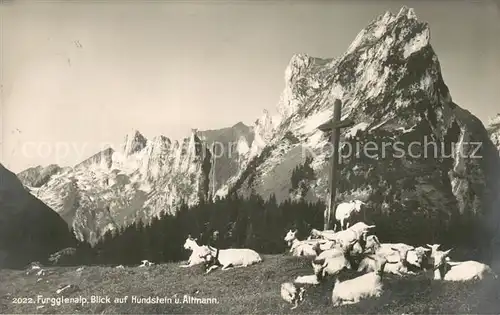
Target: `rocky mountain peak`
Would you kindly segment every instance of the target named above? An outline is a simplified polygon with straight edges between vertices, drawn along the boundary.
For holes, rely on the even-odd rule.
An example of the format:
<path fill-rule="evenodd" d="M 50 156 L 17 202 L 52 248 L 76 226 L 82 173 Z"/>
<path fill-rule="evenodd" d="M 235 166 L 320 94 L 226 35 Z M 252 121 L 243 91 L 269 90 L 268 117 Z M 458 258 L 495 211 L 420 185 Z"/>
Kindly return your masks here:
<path fill-rule="evenodd" d="M 453 102 L 448 88 L 444 82 L 439 61 L 430 43 L 430 30 L 427 23 L 419 20 L 412 9 L 404 7 L 396 14 L 387 12 L 377 17 L 361 30 L 343 55 L 332 59 L 315 58 L 304 54 L 294 55 L 285 71 L 285 86 L 277 107 L 281 116 L 279 125 L 266 134 L 265 141 L 255 141 L 254 145 L 261 144 L 255 158 L 226 191 L 248 196 L 255 193 L 267 197 L 273 194 L 281 201 L 298 196 L 312 201 L 326 199 L 328 188 L 328 137 L 316 128 L 331 118 L 335 98 L 343 101 L 342 118 L 350 118 L 356 123 L 353 127 L 344 129 L 341 139 L 350 143 L 352 148 L 356 148 L 356 142 L 373 141 L 379 144 L 401 142 L 407 144 L 412 141 L 433 140 L 443 148 L 437 155 L 452 151 L 451 157 L 433 156 L 423 159 L 414 159 L 408 156 L 396 157 L 361 158 L 353 152 L 344 159 L 339 198 L 347 200 L 361 191 L 366 192 L 368 200 L 373 200 L 374 213 L 393 211 L 397 208 L 411 216 L 423 209 L 442 215 L 444 222 L 450 223 L 456 214 L 488 212 L 492 197 L 489 189 L 494 181 L 491 165 L 496 165 L 492 146 L 485 143 L 482 160 L 466 158 L 473 148 L 466 148 L 466 152 L 460 151 L 462 144 L 474 141 L 486 141 L 484 126 L 476 117 Z M 297 168 L 312 168 L 314 176 L 296 179 L 302 188 L 292 187 L 289 175 Z M 403 193 L 394 190 L 404 182 L 412 188 Z M 260 126 L 268 126 L 265 115 L 258 121 Z M 421 193 L 432 192 L 432 197 Z M 382 201 L 376 196 L 386 196 Z"/>
<path fill-rule="evenodd" d="M 242 121 L 237 122 L 239 123 L 234 124 L 231 128 L 240 129 L 247 128 L 249 127 L 242 122 Z"/>
<path fill-rule="evenodd" d="M 123 152 L 125 156 L 127 156 L 135 153 L 140 151 L 145 147 L 147 143 L 147 139 L 137 130 L 133 129 L 126 135 L 123 147 Z"/>
<path fill-rule="evenodd" d="M 250 158 L 260 153 L 260 152 L 266 145 L 270 139 L 272 137 L 278 123 L 275 121 L 279 118 L 271 116 L 268 110 L 264 109 L 262 113 L 262 116 L 255 121 L 253 130 L 254 132 L 254 139 L 253 143 L 248 152 L 250 153 Z"/>

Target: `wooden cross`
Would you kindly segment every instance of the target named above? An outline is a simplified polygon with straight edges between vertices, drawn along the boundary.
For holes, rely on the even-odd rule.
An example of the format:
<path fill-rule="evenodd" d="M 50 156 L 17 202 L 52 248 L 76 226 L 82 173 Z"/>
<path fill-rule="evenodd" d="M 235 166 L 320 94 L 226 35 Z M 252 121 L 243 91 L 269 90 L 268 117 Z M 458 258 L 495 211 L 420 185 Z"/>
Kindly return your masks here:
<path fill-rule="evenodd" d="M 339 146 L 341 129 L 355 125 L 352 120 L 348 119 L 341 121 L 341 111 L 342 103 L 338 98 L 334 102 L 334 109 L 333 118 L 317 128 L 326 133 L 330 133 L 330 140 L 333 147 L 333 152 L 331 153 L 330 168 L 331 169 L 330 176 L 330 194 L 328 202 L 328 206 L 325 211 L 324 224 L 324 230 L 330 230 L 334 228 L 335 208 L 335 202 L 337 186 L 337 175 L 339 167 Z"/>

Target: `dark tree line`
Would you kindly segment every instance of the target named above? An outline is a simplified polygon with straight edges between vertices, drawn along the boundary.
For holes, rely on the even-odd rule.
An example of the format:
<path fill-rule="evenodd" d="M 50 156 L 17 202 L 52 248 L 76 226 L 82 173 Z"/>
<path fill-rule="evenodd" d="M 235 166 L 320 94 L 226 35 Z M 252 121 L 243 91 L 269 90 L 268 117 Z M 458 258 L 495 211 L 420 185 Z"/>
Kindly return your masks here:
<path fill-rule="evenodd" d="M 163 214 L 146 225 L 141 221 L 120 230 L 106 233 L 100 242 L 91 249 L 86 243 L 79 244 L 80 252 L 86 255 L 79 255 L 80 263 L 106 265 L 137 265 L 144 259 L 155 262 L 175 262 L 186 260 L 190 253 L 182 247 L 188 235 L 198 238 L 198 244 L 207 244 L 213 232 L 219 230 L 219 243 L 221 248 L 251 248 L 263 254 L 278 254 L 286 252 L 286 245 L 283 239 L 288 229 L 297 228 L 299 240 L 306 238 L 312 228 L 322 229 L 325 205 L 321 203 L 308 203 L 304 201 L 287 201 L 278 205 L 274 197 L 266 201 L 257 195 L 244 200 L 236 196 L 230 197 L 189 207 L 183 204 L 176 215 Z M 421 245 L 434 242 L 441 243 L 447 247 L 452 246 L 456 248 L 461 246 L 476 247 L 469 237 L 473 235 L 472 226 L 459 225 L 452 229 L 445 229 L 438 236 L 434 234 L 436 229 L 443 229 L 439 224 L 439 219 L 423 216 L 416 212 L 413 216 L 400 209 L 396 209 L 390 216 L 375 213 L 367 219 L 367 223 L 373 223 L 377 225 L 375 232 L 383 242 L 403 242 L 415 245 Z M 395 225 L 406 225 L 406 233 L 396 234 Z"/>

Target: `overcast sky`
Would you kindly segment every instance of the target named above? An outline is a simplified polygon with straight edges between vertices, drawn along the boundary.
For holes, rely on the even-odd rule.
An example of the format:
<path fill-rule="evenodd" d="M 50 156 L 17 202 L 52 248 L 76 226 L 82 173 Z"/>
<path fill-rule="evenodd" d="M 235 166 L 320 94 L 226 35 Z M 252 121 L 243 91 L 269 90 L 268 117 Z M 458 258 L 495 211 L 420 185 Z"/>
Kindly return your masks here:
<path fill-rule="evenodd" d="M 284 86 L 284 70 L 292 55 L 299 52 L 318 57 L 336 57 L 343 53 L 360 30 L 377 16 L 388 10 L 396 13 L 403 4 L 414 8 L 418 17 L 430 23 L 432 44 L 441 62 L 444 78 L 455 101 L 484 120 L 500 111 L 500 14 L 497 6 L 487 1 L 350 1 L 208 1 L 156 2 L 109 0 L 65 3 L 54 1 L 11 2 L 1 7 L 1 81 L 2 85 L 0 162 L 16 172 L 31 166 L 54 163 L 72 165 L 97 152 L 103 143 L 120 143 L 131 128 L 139 129 L 147 138 L 162 134 L 174 139 L 186 136 L 191 128 L 207 129 L 229 126 L 239 121 L 250 125 L 260 116 L 263 109 L 274 110 Z M 38 143 L 36 149 L 26 143 Z"/>

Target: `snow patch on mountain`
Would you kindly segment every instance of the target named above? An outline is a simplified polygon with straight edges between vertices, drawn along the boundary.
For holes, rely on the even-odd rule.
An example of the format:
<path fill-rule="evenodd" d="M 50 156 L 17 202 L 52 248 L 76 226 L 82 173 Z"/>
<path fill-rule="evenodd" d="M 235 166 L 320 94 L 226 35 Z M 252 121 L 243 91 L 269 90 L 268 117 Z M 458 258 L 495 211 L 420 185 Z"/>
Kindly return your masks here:
<path fill-rule="evenodd" d="M 270 115 L 269 111 L 264 110 L 262 115 L 254 124 L 254 140 L 251 147 L 249 149 L 247 159 L 248 160 L 259 154 L 266 145 L 267 145 L 275 130 L 275 126 L 276 122 L 273 122 L 273 116 Z"/>
<path fill-rule="evenodd" d="M 239 155 L 244 156 L 250 151 L 250 147 L 246 138 L 242 136 L 243 137 L 240 137 L 237 143 L 237 151 Z"/>
<path fill-rule="evenodd" d="M 361 122 L 346 131 L 346 133 L 345 138 L 348 139 L 356 137 L 358 131 L 364 131 L 368 128 L 369 124 L 365 122 Z"/>
<path fill-rule="evenodd" d="M 409 56 L 415 52 L 419 51 L 424 47 L 429 44 L 430 34 L 429 29 L 424 29 L 421 33 L 416 36 L 408 43 L 404 46 L 404 58 L 408 58 Z"/>

